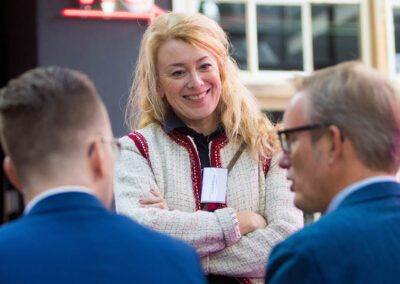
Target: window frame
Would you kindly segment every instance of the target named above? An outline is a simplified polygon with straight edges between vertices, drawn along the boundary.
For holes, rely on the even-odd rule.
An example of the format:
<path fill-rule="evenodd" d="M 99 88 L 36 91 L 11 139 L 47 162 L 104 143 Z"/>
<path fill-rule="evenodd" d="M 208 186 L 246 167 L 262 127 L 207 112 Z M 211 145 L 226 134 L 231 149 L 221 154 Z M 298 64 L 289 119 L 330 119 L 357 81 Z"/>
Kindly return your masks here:
<path fill-rule="evenodd" d="M 390 76 L 394 78 L 398 81 L 400 81 L 400 71 L 398 74 L 396 71 L 396 56 L 395 35 L 395 31 L 394 16 L 393 16 L 395 7 L 400 9 L 400 0 L 385 0 L 385 9 L 386 21 L 387 37 L 388 45 L 387 43 L 388 61 L 388 67 Z"/>
<path fill-rule="evenodd" d="M 313 72 L 313 49 L 311 4 L 359 5 L 360 9 L 360 56 L 362 61 L 368 65 L 371 65 L 370 33 L 368 32 L 369 24 L 369 6 L 368 0 L 217 0 L 214 2 L 225 3 L 246 3 L 246 32 L 247 50 L 248 70 L 240 70 L 240 76 L 244 83 L 254 85 L 265 85 L 268 83 L 285 83 L 289 79 L 296 75 L 305 75 Z M 273 5 L 286 6 L 300 6 L 301 10 L 303 53 L 303 71 L 258 70 L 257 29 L 256 6 L 259 4 L 273 6 Z M 201 0 L 172 0 L 172 10 L 178 12 L 197 12 L 197 8 Z"/>

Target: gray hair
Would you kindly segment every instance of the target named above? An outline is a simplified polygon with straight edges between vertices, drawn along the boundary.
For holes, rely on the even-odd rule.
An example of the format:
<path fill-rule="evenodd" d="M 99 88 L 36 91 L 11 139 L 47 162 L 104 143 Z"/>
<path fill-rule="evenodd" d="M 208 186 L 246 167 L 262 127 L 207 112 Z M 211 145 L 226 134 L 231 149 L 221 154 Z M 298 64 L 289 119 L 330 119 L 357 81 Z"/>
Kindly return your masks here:
<path fill-rule="evenodd" d="M 387 172 L 394 173 L 398 170 L 400 163 L 400 97 L 399 92 L 389 80 L 376 71 L 360 62 L 350 61 L 315 72 L 312 76 L 301 79 L 297 82 L 297 91 L 306 91 L 308 98 L 307 103 L 307 121 L 314 123 L 323 123 L 335 125 L 340 129 L 344 138 L 350 140 L 360 160 L 369 168 L 375 170 L 382 170 Z"/>

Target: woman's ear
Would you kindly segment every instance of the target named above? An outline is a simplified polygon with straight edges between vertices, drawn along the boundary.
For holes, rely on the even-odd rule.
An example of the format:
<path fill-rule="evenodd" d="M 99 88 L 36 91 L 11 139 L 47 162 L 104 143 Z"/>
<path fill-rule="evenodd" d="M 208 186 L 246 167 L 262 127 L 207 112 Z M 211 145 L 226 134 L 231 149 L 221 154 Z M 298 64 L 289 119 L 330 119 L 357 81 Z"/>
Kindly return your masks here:
<path fill-rule="evenodd" d="M 159 82 L 157 82 L 157 89 L 156 87 L 157 91 L 157 94 L 162 98 L 166 97 L 165 96 L 165 94 L 162 88 L 163 87 L 161 87 Z"/>
<path fill-rule="evenodd" d="M 15 168 L 9 156 L 6 156 L 3 161 L 3 168 L 9 180 L 14 186 L 22 195 L 23 192 L 23 188 L 18 177 L 16 173 Z"/>

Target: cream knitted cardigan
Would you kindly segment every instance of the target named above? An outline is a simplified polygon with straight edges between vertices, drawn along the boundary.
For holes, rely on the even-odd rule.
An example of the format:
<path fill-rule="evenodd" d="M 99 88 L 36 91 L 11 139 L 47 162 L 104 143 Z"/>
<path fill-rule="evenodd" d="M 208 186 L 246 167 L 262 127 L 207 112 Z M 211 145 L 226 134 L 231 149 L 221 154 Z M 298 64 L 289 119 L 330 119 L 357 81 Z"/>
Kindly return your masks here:
<path fill-rule="evenodd" d="M 293 197 L 286 179 L 286 172 L 277 166 L 277 159 L 273 158 L 266 176 L 264 172 L 265 168 L 262 163 L 257 163 L 253 160 L 249 148 L 244 151 L 229 174 L 227 188 L 227 207 L 211 212 L 198 210 L 200 205 L 199 200 L 201 172 L 198 155 L 194 144 L 187 136 L 181 135 L 176 136 L 166 134 L 160 125 L 155 123 L 120 139 L 122 152 L 116 163 L 115 198 L 117 212 L 127 215 L 144 225 L 184 240 L 193 245 L 201 257 L 204 271 L 209 273 L 251 278 L 252 283 L 262 283 L 268 256 L 271 249 L 276 243 L 284 239 L 303 225 L 303 214 L 293 206 Z M 239 147 L 240 143 L 230 143 L 225 138 L 211 141 L 211 166 L 226 167 Z M 235 212 L 245 210 L 252 211 L 262 215 L 267 221 L 267 227 L 241 236 L 238 230 L 238 225 Z M 157 189 L 166 200 L 170 210 L 140 208 L 139 199 L 150 196 L 150 188 Z"/>

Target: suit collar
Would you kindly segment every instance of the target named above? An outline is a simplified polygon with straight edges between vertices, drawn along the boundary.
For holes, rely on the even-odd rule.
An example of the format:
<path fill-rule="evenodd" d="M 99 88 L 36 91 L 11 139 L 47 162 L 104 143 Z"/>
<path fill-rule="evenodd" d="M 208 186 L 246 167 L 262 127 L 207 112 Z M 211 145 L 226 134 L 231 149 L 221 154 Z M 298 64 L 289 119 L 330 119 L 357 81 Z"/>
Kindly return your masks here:
<path fill-rule="evenodd" d="M 24 214 L 27 214 L 37 203 L 43 199 L 52 195 L 53 195 L 66 192 L 83 192 L 91 194 L 92 190 L 86 187 L 82 186 L 74 186 L 71 185 L 67 186 L 62 186 L 49 189 L 48 189 L 37 195 L 26 205 L 24 212 Z"/>
<path fill-rule="evenodd" d="M 342 203 L 338 205 L 338 209 L 348 206 L 351 206 L 356 204 L 375 200 L 388 197 L 399 196 L 400 198 L 400 184 L 395 181 L 384 181 L 370 184 L 352 193 L 344 199 Z"/>
<path fill-rule="evenodd" d="M 82 192 L 63 192 L 46 197 L 33 206 L 31 210 L 26 215 L 32 215 L 44 213 L 52 211 L 57 211 L 70 208 L 83 208 L 81 207 L 97 209 L 106 210 L 106 209 L 102 204 L 96 197 L 91 194 Z"/>
<path fill-rule="evenodd" d="M 394 177 L 389 175 L 377 175 L 379 176 L 374 176 L 361 180 L 350 185 L 340 191 L 333 199 L 330 203 L 326 212 L 326 214 L 327 214 L 334 211 L 344 199 L 350 195 L 354 192 L 371 184 L 381 182 L 396 181 Z"/>

